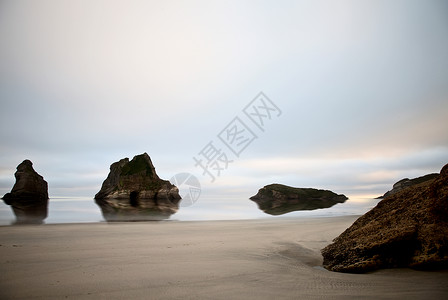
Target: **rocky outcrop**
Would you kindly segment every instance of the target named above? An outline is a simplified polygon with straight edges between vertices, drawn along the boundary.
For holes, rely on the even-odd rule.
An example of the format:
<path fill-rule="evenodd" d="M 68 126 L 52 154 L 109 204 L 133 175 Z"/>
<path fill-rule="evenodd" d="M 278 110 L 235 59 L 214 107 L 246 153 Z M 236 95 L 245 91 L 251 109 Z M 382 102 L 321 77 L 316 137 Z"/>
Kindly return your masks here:
<path fill-rule="evenodd" d="M 448 268 L 448 165 L 445 165 L 438 176 L 433 180 L 404 189 L 389 196 L 378 203 L 376 207 L 361 217 L 330 244 L 322 250 L 324 267 L 332 271 L 361 273 L 381 268 L 408 267 L 429 269 Z"/>
<path fill-rule="evenodd" d="M 16 217 L 16 224 L 41 224 L 47 216 L 48 208 L 48 186 L 46 180 L 33 169 L 31 160 L 25 160 L 20 164 L 18 166 L 15 174 L 16 181 L 10 193 L 5 194 L 3 198 L 4 202 L 12 207 L 12 209 Z"/>
<path fill-rule="evenodd" d="M 311 210 L 330 207 L 336 204 L 345 202 L 348 198 L 344 195 L 339 195 L 333 192 L 326 190 L 322 190 L 310 188 L 296 188 L 278 184 L 271 184 L 260 189 L 256 195 L 249 198 L 253 201 L 256 202 L 260 210 L 272 215 L 279 215 L 294 211 L 305 210 Z"/>
<path fill-rule="evenodd" d="M 114 163 L 110 167 L 110 172 L 103 184 L 100 191 L 95 195 L 95 202 L 101 208 L 103 216 L 107 221 L 134 221 L 159 220 L 168 218 L 178 210 L 178 205 L 181 198 L 179 195 L 177 187 L 173 185 L 168 181 L 159 178 L 148 154 L 144 153 L 136 156 L 130 161 L 126 158 Z"/>
<path fill-rule="evenodd" d="M 440 174 L 436 173 L 431 173 L 433 174 L 429 174 L 413 179 L 405 178 L 399 181 L 394 184 L 392 190 L 391 190 L 387 192 L 382 196 L 378 197 L 379 199 L 387 197 L 396 193 L 412 186 L 423 184 L 424 184 L 435 179 Z"/>

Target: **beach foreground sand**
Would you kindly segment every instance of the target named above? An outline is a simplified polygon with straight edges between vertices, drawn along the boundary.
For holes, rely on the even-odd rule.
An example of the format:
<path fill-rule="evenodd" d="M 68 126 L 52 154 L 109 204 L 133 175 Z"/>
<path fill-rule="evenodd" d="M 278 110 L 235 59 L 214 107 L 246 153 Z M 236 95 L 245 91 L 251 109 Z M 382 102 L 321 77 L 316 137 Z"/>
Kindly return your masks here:
<path fill-rule="evenodd" d="M 322 261 L 320 250 L 355 221 L 356 216 L 319 218 L 254 220 L 240 221 L 116 223 L 70 224 L 33 226 L 10 226 L 0 227 L 0 299 L 323 299 L 448 299 L 448 271 L 427 272 L 404 269 L 383 270 L 363 275 L 336 273 L 324 270 L 321 266 Z"/>

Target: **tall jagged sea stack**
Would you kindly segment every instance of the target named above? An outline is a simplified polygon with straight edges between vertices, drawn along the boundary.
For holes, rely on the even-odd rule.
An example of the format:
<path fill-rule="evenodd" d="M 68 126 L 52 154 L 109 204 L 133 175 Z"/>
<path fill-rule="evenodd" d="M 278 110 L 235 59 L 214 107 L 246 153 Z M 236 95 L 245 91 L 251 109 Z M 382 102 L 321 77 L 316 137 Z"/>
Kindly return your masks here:
<path fill-rule="evenodd" d="M 95 196 L 95 202 L 101 208 L 103 216 L 107 221 L 135 221 L 158 220 L 167 219 L 173 214 L 177 212 L 181 198 L 178 192 L 178 188 L 170 183 L 169 181 L 160 179 L 157 174 L 150 158 L 146 152 L 140 155 L 136 155 L 130 162 L 127 157 L 110 165 L 110 173 L 102 185 L 101 189 Z"/>

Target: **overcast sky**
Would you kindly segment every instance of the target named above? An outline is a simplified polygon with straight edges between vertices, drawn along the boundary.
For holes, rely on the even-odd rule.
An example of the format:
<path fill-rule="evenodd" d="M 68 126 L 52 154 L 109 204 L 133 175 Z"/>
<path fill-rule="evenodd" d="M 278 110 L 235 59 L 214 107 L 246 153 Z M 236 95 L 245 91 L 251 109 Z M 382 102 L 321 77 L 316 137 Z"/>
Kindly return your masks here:
<path fill-rule="evenodd" d="M 198 178 L 205 193 L 253 195 L 262 186 L 275 182 L 300 187 L 326 188 L 348 195 L 381 195 L 401 178 L 418 176 L 439 171 L 448 159 L 448 1 L 111 1 L 1 1 L 0 5 L 0 191 L 2 195 L 13 187 L 15 167 L 26 158 L 32 160 L 35 169 L 49 184 L 50 197 L 94 196 L 107 176 L 110 164 L 122 158 L 146 152 L 150 155 L 160 177 L 167 179 L 181 172 L 192 173 Z M 215 181 L 194 162 L 210 142 L 231 161 L 219 174 L 211 167 Z M 260 129 L 243 111 L 261 91 L 276 107 Z M 238 140 L 246 147 L 236 156 L 218 136 L 236 118 L 246 126 L 246 136 Z"/>

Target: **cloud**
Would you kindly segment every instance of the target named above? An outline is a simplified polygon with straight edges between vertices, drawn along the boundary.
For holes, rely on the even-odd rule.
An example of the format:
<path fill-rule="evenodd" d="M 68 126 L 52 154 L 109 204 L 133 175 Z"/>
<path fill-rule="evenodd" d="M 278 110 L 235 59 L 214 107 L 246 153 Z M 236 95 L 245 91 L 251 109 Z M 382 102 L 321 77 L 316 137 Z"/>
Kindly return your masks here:
<path fill-rule="evenodd" d="M 262 185 L 277 181 L 288 184 L 314 186 L 369 193 L 381 191 L 401 177 L 417 176 L 436 171 L 446 162 L 448 95 L 448 24 L 445 1 L 370 2 L 344 1 L 335 4 L 329 1 L 297 2 L 227 2 L 191 1 L 187 4 L 175 1 L 129 1 L 125 3 L 109 1 L 74 2 L 70 1 L 2 2 L 0 13 L 0 37 L 3 42 L 0 51 L 0 140 L 0 189 L 6 192 L 13 183 L 15 167 L 27 157 L 34 162 L 36 170 L 48 180 L 53 195 L 94 195 L 104 179 L 112 162 L 147 151 L 152 157 L 160 176 L 168 179 L 176 173 L 191 172 L 201 176 L 201 170 L 195 167 L 192 158 L 228 124 L 261 90 L 282 109 L 282 116 L 271 122 L 264 132 L 256 131 L 258 138 L 213 185 L 203 178 L 205 188 L 221 193 L 249 194 Z"/>
<path fill-rule="evenodd" d="M 205 188 L 220 189 L 229 194 L 237 193 L 246 194 L 254 193 L 259 188 L 270 183 L 279 183 L 299 187 L 312 187 L 332 190 L 352 196 L 366 195 L 377 196 L 382 194 L 391 188 L 394 183 L 403 178 L 414 178 L 430 173 L 438 173 L 443 166 L 448 162 L 448 147 L 427 149 L 423 151 L 409 152 L 405 154 L 372 157 L 342 158 L 322 158 L 318 156 L 298 157 L 285 156 L 281 157 L 268 157 L 257 159 L 240 159 L 232 165 L 213 183 L 205 182 Z M 205 181 L 210 178 L 203 176 Z"/>

